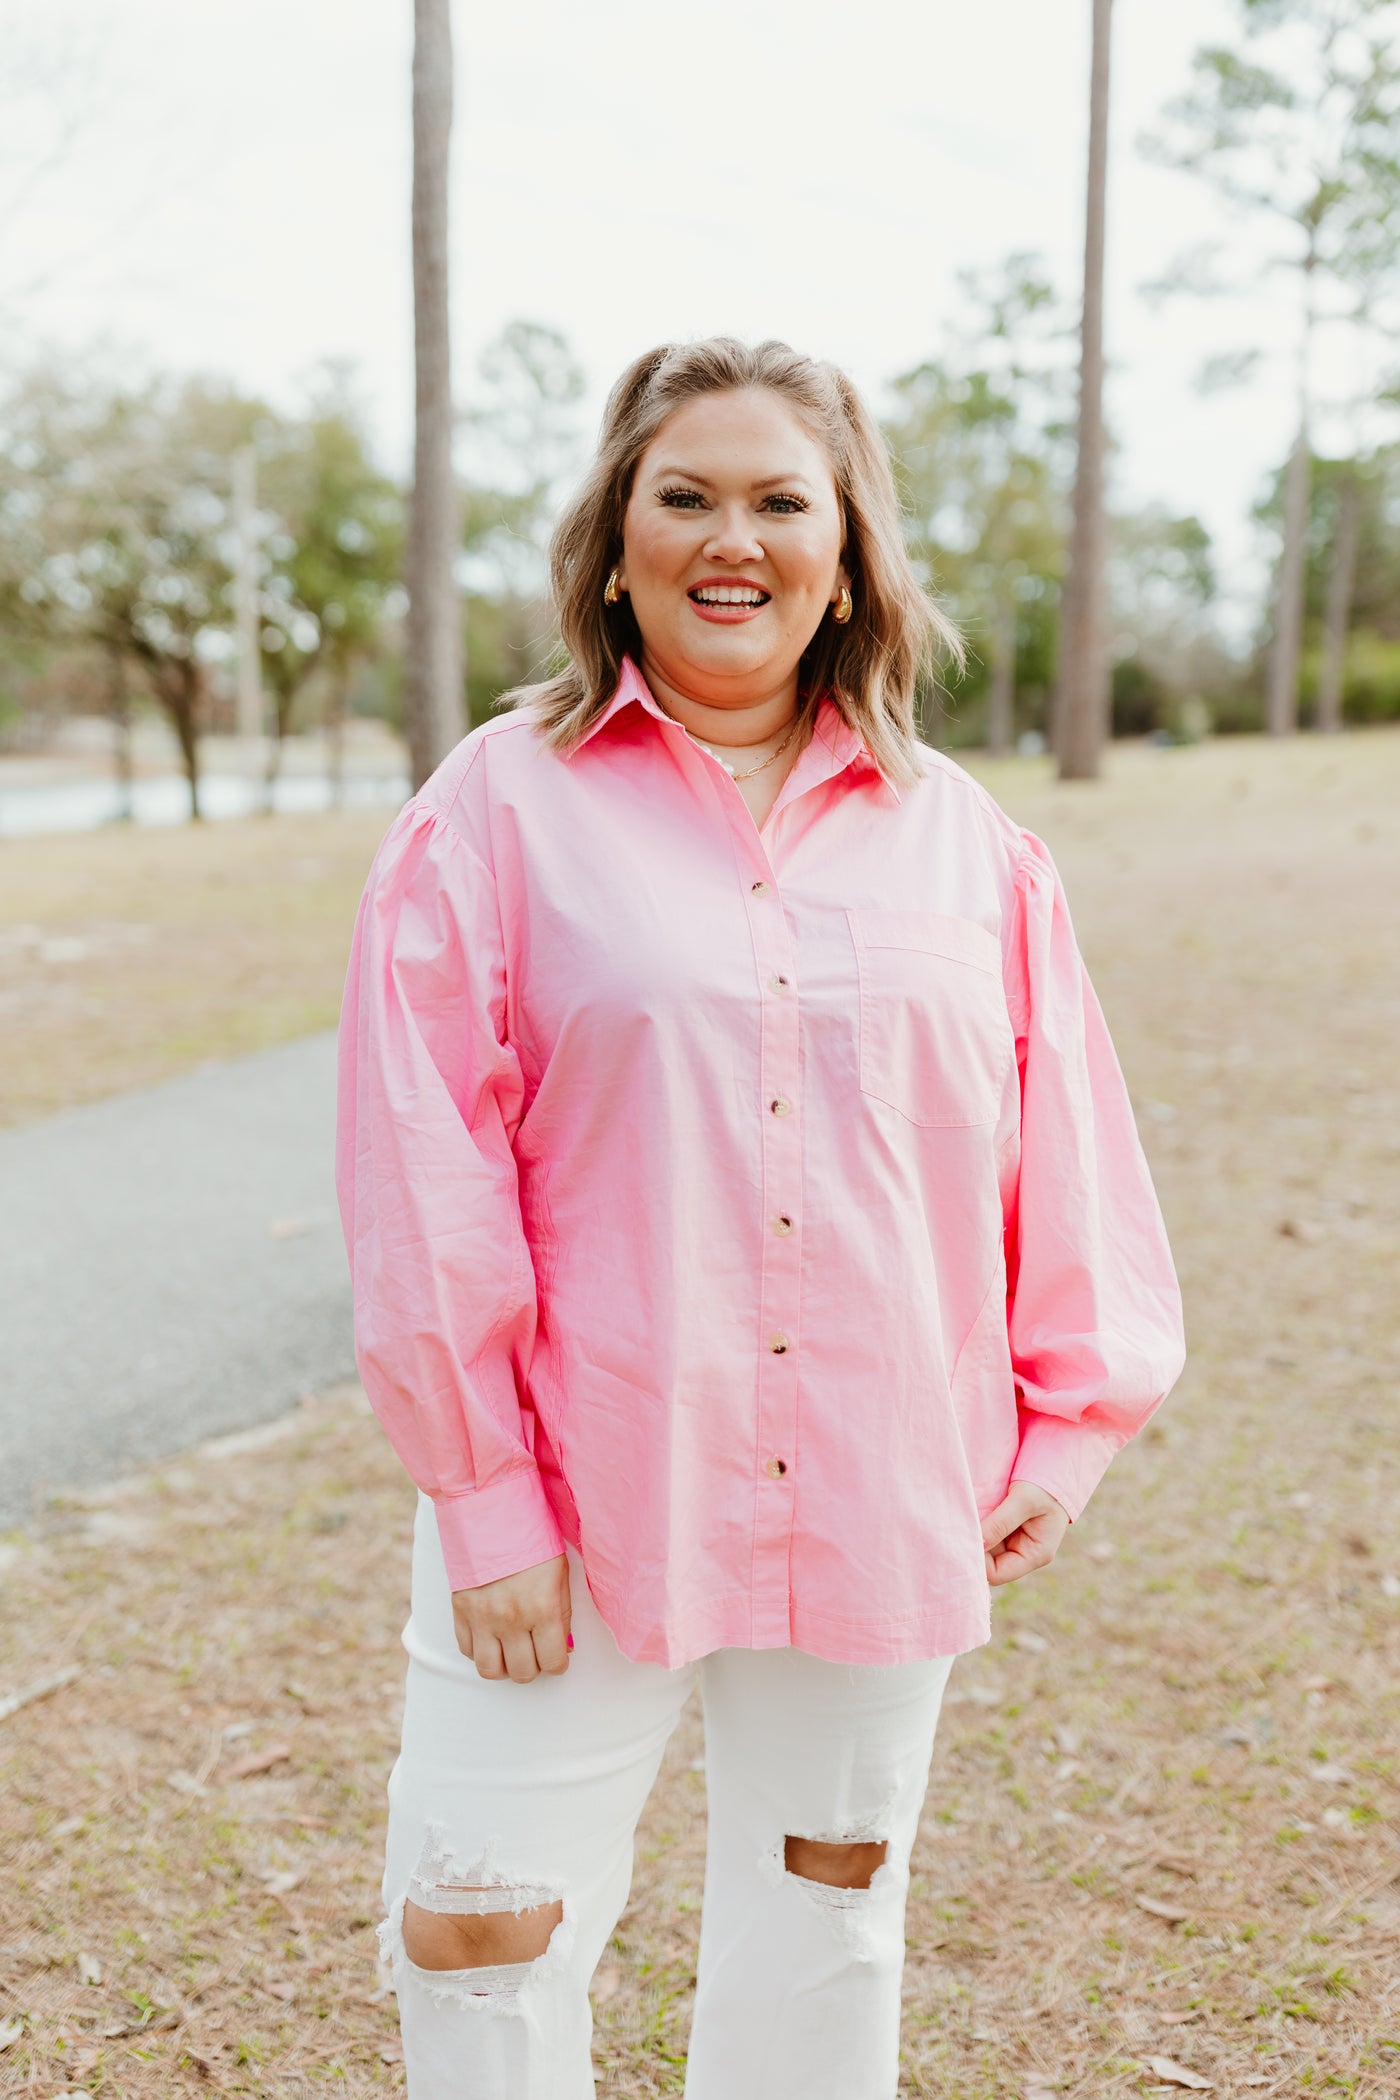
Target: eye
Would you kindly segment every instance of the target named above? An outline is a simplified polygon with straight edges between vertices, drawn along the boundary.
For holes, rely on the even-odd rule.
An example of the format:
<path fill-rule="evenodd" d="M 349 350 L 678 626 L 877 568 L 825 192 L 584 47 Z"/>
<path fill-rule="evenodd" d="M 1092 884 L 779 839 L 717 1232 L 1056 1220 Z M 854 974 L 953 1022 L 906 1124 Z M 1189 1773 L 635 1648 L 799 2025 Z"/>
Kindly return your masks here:
<path fill-rule="evenodd" d="M 810 503 L 803 497 L 795 493 L 778 492 L 767 496 L 764 500 L 765 507 L 777 515 L 789 515 L 802 513 L 810 509 Z"/>
<path fill-rule="evenodd" d="M 703 504 L 703 498 L 698 491 L 689 488 L 677 486 L 663 489 L 659 492 L 658 499 L 662 504 L 668 507 L 687 510 L 699 507 Z"/>

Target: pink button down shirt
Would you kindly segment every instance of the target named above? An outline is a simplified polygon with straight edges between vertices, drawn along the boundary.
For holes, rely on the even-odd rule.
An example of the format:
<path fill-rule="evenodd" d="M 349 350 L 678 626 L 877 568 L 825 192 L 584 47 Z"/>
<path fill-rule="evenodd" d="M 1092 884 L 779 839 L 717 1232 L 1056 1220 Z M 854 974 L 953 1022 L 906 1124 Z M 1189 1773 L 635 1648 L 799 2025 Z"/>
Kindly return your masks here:
<path fill-rule="evenodd" d="M 1117 1448 L 1140 1427 L 1175 1379 L 1183 1359 L 1179 1291 L 1128 1098 L 1049 854 L 956 765 L 928 751 L 916 786 L 895 788 L 829 699 L 761 831 L 724 768 L 665 714 L 629 661 L 614 699 L 574 752 L 553 753 L 523 713 L 497 717 L 465 738 L 388 829 L 358 913 L 342 1017 L 338 1185 L 353 1274 L 357 1354 L 367 1393 L 411 1476 L 434 1501 L 451 1586 L 477 1586 L 577 1546 L 597 1605 L 626 1655 L 674 1666 L 721 1646 L 794 1646 L 840 1662 L 895 1662 L 969 1650 L 990 1634 L 980 1519 L 1020 1476 L 1078 1514 Z"/>

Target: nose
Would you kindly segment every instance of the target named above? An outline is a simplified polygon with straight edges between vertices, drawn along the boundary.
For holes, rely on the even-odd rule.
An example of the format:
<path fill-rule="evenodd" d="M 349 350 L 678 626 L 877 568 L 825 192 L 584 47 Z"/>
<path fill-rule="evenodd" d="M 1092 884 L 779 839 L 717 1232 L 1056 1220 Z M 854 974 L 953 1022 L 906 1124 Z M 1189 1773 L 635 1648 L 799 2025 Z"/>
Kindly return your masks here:
<path fill-rule="evenodd" d="M 755 533 L 752 514 L 743 502 L 722 505 L 717 512 L 713 531 L 705 544 L 704 553 L 706 558 L 737 564 L 762 559 L 764 550 Z"/>

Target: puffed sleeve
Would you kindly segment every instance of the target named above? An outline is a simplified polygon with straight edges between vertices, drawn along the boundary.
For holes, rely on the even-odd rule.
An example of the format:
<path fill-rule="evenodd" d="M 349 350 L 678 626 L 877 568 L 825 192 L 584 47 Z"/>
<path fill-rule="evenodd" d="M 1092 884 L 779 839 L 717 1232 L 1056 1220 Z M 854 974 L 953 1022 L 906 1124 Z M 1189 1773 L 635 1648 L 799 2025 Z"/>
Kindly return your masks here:
<path fill-rule="evenodd" d="M 1022 1117 L 1020 1163 L 1007 1204 L 1008 1319 L 1011 1357 L 1019 1395 L 1020 1441 L 1012 1476 L 1036 1483 L 1077 1518 L 1117 1450 L 1140 1429 L 1176 1380 L 1185 1360 L 1181 1300 L 1166 1234 L 1120 1066 L 1074 936 L 1062 883 L 1044 843 L 1026 831 L 1016 875 L 1006 941 L 1006 982 L 1020 1068 Z"/>
<path fill-rule="evenodd" d="M 340 1021 L 336 1179 L 352 1274 L 356 1356 L 367 1395 L 412 1479 L 433 1499 L 451 1588 L 475 1587 L 552 1557 L 564 1549 L 526 1433 L 519 1400 L 537 1318 L 534 1274 L 522 1226 L 511 1138 L 522 1111 L 522 1072 L 505 1030 L 506 961 L 493 870 L 464 833 L 431 808 L 411 801 L 392 824 L 376 855 L 358 912 Z"/>

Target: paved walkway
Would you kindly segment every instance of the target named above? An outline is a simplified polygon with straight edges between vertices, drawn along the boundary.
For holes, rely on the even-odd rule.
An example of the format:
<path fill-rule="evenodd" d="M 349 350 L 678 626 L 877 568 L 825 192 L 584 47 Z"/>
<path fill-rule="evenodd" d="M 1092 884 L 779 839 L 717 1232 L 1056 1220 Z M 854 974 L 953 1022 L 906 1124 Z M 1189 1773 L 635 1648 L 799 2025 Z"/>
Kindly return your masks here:
<path fill-rule="evenodd" d="M 23 1521 L 47 1490 L 93 1484 L 215 1435 L 260 1423 L 353 1369 L 348 1271 L 333 1190 L 334 1036 L 329 1032 L 62 1114 L 0 1136 L 0 1524 Z"/>

